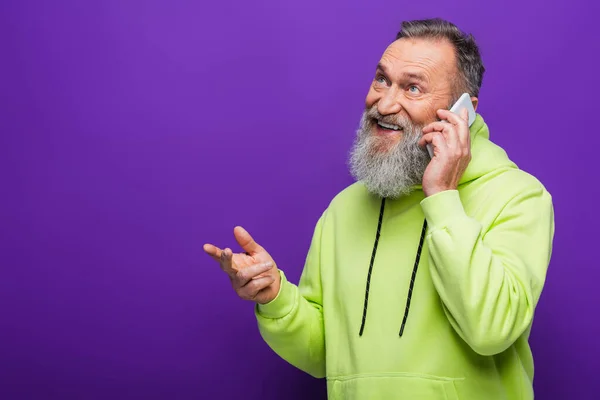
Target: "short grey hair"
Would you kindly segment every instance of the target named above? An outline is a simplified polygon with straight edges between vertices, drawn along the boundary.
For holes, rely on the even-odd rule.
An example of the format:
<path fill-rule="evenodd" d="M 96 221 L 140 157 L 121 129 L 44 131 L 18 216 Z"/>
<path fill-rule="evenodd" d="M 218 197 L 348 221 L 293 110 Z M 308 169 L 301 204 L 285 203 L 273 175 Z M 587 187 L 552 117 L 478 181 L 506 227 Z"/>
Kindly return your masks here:
<path fill-rule="evenodd" d="M 457 61 L 457 66 L 460 76 L 455 88 L 455 96 L 459 96 L 466 91 L 472 96 L 478 97 L 482 83 L 485 70 L 477 43 L 472 35 L 464 33 L 454 24 L 448 21 L 438 18 L 431 19 L 407 21 L 401 22 L 401 29 L 396 36 L 396 40 L 404 38 L 415 39 L 431 39 L 435 40 L 444 39 L 448 40 L 454 47 Z"/>

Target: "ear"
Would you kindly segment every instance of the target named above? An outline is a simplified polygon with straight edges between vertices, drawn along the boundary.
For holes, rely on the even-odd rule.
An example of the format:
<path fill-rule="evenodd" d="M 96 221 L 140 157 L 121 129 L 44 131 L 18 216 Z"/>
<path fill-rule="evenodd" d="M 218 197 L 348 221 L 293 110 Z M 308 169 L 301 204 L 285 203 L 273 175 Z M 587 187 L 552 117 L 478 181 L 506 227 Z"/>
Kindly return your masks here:
<path fill-rule="evenodd" d="M 478 102 L 478 98 L 476 97 L 471 97 L 471 101 L 474 109 L 475 111 L 477 110 Z"/>

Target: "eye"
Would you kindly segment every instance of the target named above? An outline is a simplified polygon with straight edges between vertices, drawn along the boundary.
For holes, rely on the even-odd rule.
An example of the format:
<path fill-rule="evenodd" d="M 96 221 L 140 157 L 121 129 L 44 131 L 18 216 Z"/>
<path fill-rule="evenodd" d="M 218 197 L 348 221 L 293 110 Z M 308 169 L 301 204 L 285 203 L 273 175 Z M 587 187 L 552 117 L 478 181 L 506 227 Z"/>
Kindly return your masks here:
<path fill-rule="evenodd" d="M 420 90 L 418 86 L 414 85 L 410 85 L 408 88 L 409 92 L 412 94 L 419 94 L 420 92 Z"/>
<path fill-rule="evenodd" d="M 383 85 L 387 84 L 387 82 L 386 78 L 382 75 L 377 75 L 375 79 L 376 82 Z"/>

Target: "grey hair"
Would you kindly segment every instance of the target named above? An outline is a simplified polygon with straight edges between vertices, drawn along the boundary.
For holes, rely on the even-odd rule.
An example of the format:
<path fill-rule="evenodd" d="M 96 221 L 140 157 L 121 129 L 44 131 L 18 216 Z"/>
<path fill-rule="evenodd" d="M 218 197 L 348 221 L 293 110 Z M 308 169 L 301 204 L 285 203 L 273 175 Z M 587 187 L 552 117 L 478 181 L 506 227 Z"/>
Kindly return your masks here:
<path fill-rule="evenodd" d="M 396 36 L 396 40 L 404 38 L 439 39 L 447 39 L 454 47 L 457 60 L 457 66 L 460 76 L 455 89 L 457 98 L 464 90 L 472 96 L 478 97 L 482 83 L 485 70 L 477 43 L 472 35 L 464 33 L 454 24 L 448 21 L 438 18 L 421 20 L 405 21 L 401 23 L 401 29 Z"/>

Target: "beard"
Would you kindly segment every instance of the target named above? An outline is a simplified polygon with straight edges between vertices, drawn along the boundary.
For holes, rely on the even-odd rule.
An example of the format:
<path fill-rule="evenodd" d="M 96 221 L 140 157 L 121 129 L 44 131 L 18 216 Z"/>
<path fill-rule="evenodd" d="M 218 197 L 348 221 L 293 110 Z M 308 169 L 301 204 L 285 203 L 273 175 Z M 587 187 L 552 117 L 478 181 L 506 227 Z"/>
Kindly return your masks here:
<path fill-rule="evenodd" d="M 369 192 L 383 198 L 397 198 L 411 193 L 415 185 L 421 184 L 424 172 L 430 160 L 427 150 L 418 145 L 424 125 L 415 124 L 410 119 L 400 115 L 393 115 L 383 116 L 377 111 L 378 107 L 374 106 L 363 112 L 356 138 L 350 154 L 349 165 L 352 176 L 363 183 Z M 378 120 L 384 123 L 398 125 L 401 129 L 399 140 L 391 136 L 384 136 L 375 134 Z"/>

